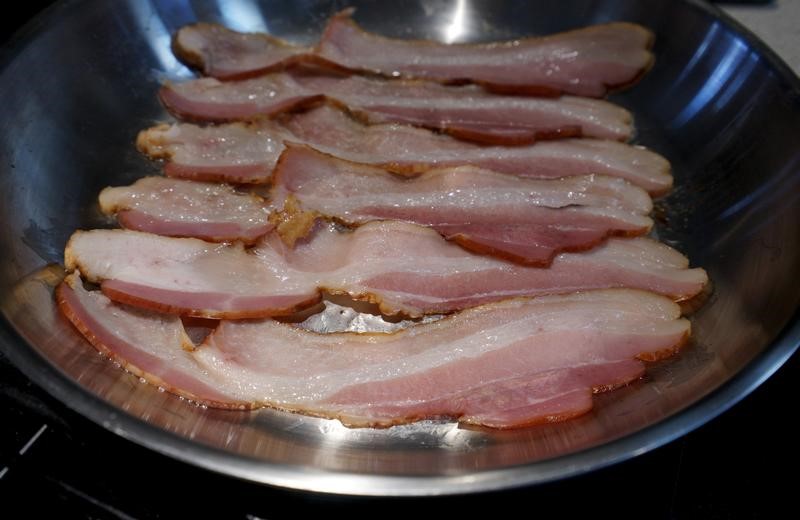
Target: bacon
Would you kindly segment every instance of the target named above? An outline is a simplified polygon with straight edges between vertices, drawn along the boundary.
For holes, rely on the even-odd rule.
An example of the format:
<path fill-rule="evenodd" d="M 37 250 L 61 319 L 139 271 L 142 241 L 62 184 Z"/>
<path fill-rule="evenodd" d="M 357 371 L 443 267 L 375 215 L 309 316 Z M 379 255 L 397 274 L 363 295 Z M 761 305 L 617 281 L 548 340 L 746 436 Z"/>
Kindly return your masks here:
<path fill-rule="evenodd" d="M 227 125 L 202 127 L 189 124 L 159 125 L 139 132 L 137 146 L 139 150 L 154 159 L 168 159 L 163 169 L 166 176 L 204 181 L 228 182 L 240 184 L 261 184 L 269 181 L 275 163 L 283 149 L 283 140 L 294 137 L 272 121 L 261 121 L 257 124 L 236 123 Z"/>
<path fill-rule="evenodd" d="M 268 220 L 269 211 L 264 200 L 255 195 L 238 193 L 228 185 L 195 182 L 157 177 L 146 177 L 127 187 L 106 188 L 100 193 L 99 201 L 102 212 L 110 215 L 115 214 L 123 227 L 167 236 L 194 237 L 212 241 L 225 241 L 240 240 L 246 243 L 254 243 L 256 239 L 270 231 L 273 226 Z"/>
<path fill-rule="evenodd" d="M 385 80 L 355 76 L 328 75 L 299 70 L 292 70 L 240 81 L 222 82 L 213 78 L 205 78 L 178 83 L 167 83 L 161 88 L 160 97 L 165 106 L 174 114 L 185 119 L 216 122 L 251 119 L 260 116 L 271 116 L 317 104 L 326 99 L 345 105 L 369 123 L 404 123 L 444 131 L 460 138 L 494 144 L 525 144 L 540 139 L 582 136 L 623 141 L 631 137 L 633 126 L 631 114 L 623 108 L 602 100 L 565 96 L 558 98 L 531 98 L 491 94 L 474 85 L 456 87 L 417 81 Z"/>
<path fill-rule="evenodd" d="M 59 287 L 60 307 L 97 347 L 111 352 L 149 380 L 156 370 L 156 384 L 207 405 L 225 407 L 266 406 L 328 418 L 337 418 L 349 426 L 388 426 L 429 418 L 452 418 L 460 422 L 497 428 L 511 428 L 569 419 L 592 409 L 592 393 L 609 390 L 638 379 L 644 372 L 644 363 L 672 355 L 689 338 L 690 326 L 674 303 L 660 296 L 634 290 L 608 290 L 532 299 L 516 299 L 472 309 L 432 323 L 420 324 L 392 334 L 318 334 L 273 321 L 222 322 L 195 351 L 182 350 L 170 333 L 98 295 L 86 292 L 78 283 Z M 129 314 L 143 329 L 133 337 L 128 334 Z M 167 359 L 177 360 L 171 370 L 158 370 Z M 216 394 L 206 399 L 205 385 L 212 382 Z M 135 341 L 143 335 L 148 341 Z"/>
<path fill-rule="evenodd" d="M 401 75 L 450 82 L 470 80 L 500 91 L 540 95 L 566 93 L 583 96 L 602 97 L 611 88 L 626 86 L 636 81 L 652 64 L 653 55 L 650 51 L 654 37 L 652 32 L 637 24 L 619 22 L 593 26 L 545 37 L 519 39 L 505 42 L 451 45 L 427 41 L 407 41 L 384 38 L 364 31 L 350 19 L 353 10 L 345 10 L 331 18 L 320 41 L 319 55 L 335 63 L 355 69 L 370 70 L 393 76 Z"/>
<path fill-rule="evenodd" d="M 547 265 L 557 252 L 582 250 L 592 247 L 610 235 L 638 235 L 648 231 L 653 223 L 647 216 L 653 206 L 647 193 L 623 180 L 597 176 L 573 177 L 556 180 L 540 180 L 517 178 L 469 167 L 432 170 L 412 179 L 396 176 L 378 168 L 337 159 L 307 147 L 288 144 L 274 171 L 271 198 L 277 207 L 287 196 L 297 198 L 303 209 L 321 213 L 349 224 L 358 224 L 372 220 L 395 219 L 430 226 L 468 249 L 531 265 Z"/>
<path fill-rule="evenodd" d="M 351 20 L 352 10 L 346 10 L 330 18 L 317 50 L 294 45 L 264 34 L 243 34 L 210 24 L 198 24 L 181 29 L 172 44 L 179 58 L 209 75 L 226 79 L 247 77 L 284 68 L 295 63 L 312 62 L 323 66 L 345 68 L 356 71 L 369 71 L 393 77 L 400 75 L 449 82 L 472 81 L 498 91 L 540 95 L 567 93 L 583 96 L 602 97 L 610 89 L 626 86 L 636 81 L 652 64 L 653 58 L 650 48 L 654 38 L 652 32 L 636 24 L 619 22 L 593 26 L 544 37 L 524 38 L 503 42 L 452 45 L 437 42 L 390 39 L 365 32 Z"/>
<path fill-rule="evenodd" d="M 103 292 L 117 301 L 164 312 L 178 313 L 189 316 L 212 318 L 245 318 L 288 314 L 318 302 L 320 297 L 316 290 L 305 283 L 284 283 L 284 273 L 275 272 L 255 254 L 247 254 L 241 244 L 214 244 L 191 238 L 169 238 L 133 231 L 111 230 L 97 230 L 88 232 L 77 231 L 71 238 L 65 250 L 65 264 L 68 270 L 79 269 L 89 280 L 102 283 Z"/>
<path fill-rule="evenodd" d="M 517 296 L 534 296 L 591 289 L 626 287 L 655 291 L 681 301 L 692 297 L 701 291 L 708 280 L 703 269 L 688 269 L 688 260 L 671 248 L 646 238 L 612 240 L 588 253 L 566 253 L 558 255 L 548 269 L 526 267 L 470 253 L 446 241 L 431 229 L 395 221 L 368 223 L 349 233 L 338 232 L 335 225 L 318 226 L 311 237 L 290 250 L 273 232 L 249 253 L 239 246 L 211 244 L 199 240 L 160 237 L 139 232 L 119 230 L 99 230 L 75 233 L 68 243 L 64 261 L 69 270 L 79 269 L 90 281 L 100 283 L 104 292 L 114 300 L 158 310 L 211 318 L 244 318 L 286 314 L 319 301 L 320 289 L 378 303 L 385 314 L 402 313 L 413 317 L 448 312 Z"/>
<path fill-rule="evenodd" d="M 239 123 L 202 127 L 189 124 L 160 125 L 140 132 L 137 142 L 139 149 L 153 158 L 166 158 L 165 172 L 168 176 L 242 183 L 267 183 L 285 140 L 311 145 L 319 150 L 351 161 L 376 165 L 398 174 L 415 175 L 436 167 L 468 165 L 523 177 L 548 178 L 595 174 L 624 178 L 655 195 L 666 192 L 672 185 L 669 163 L 661 156 L 644 148 L 607 140 L 577 139 L 542 141 L 535 144 L 513 147 L 477 145 L 403 124 L 385 124 L 365 125 L 330 103 L 286 118 L 281 121 L 263 120 L 256 123 Z"/>
<path fill-rule="evenodd" d="M 170 391 L 213 406 L 242 408 L 251 407 L 249 403 L 239 402 L 219 389 L 213 379 L 192 356 L 195 346 L 189 338 L 179 318 L 114 304 L 99 292 L 85 290 L 77 272 L 68 276 L 56 291 L 56 300 L 61 311 L 96 349 L 139 377 L 145 377 L 150 383 Z"/>
<path fill-rule="evenodd" d="M 204 74 L 225 79 L 251 76 L 282 69 L 297 63 L 315 61 L 312 49 L 293 45 L 266 34 L 240 33 L 216 24 L 204 23 L 197 23 L 182 27 L 173 37 L 172 48 L 175 55 L 189 66 L 200 69 Z"/>

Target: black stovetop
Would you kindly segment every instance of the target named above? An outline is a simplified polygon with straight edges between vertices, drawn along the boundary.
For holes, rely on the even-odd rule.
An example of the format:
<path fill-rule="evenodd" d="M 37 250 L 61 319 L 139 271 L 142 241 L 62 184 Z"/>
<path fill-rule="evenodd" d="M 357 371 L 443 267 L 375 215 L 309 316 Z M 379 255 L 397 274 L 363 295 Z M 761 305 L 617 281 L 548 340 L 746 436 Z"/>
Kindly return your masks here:
<path fill-rule="evenodd" d="M 703 427 L 659 449 L 619 465 L 579 477 L 536 487 L 459 497 L 416 499 L 370 499 L 315 495 L 261 486 L 231 479 L 169 459 L 119 437 L 75 413 L 38 388 L 0 355 L 0 409 L 4 410 L 0 432 L 0 518 L 34 518 L 55 514 L 59 518 L 166 518 L 203 517 L 241 519 L 294 517 L 306 513 L 351 514 L 417 514 L 441 506 L 445 514 L 482 511 L 482 506 L 502 506 L 500 513 L 529 516 L 553 511 L 570 518 L 579 515 L 650 518 L 769 518 L 787 515 L 793 508 L 799 482 L 793 472 L 800 462 L 799 429 L 793 418 L 796 379 L 800 378 L 800 356 L 795 356 L 774 376 L 736 407 Z M 18 27 L 50 0 L 29 0 L 0 19 L 0 44 Z"/>

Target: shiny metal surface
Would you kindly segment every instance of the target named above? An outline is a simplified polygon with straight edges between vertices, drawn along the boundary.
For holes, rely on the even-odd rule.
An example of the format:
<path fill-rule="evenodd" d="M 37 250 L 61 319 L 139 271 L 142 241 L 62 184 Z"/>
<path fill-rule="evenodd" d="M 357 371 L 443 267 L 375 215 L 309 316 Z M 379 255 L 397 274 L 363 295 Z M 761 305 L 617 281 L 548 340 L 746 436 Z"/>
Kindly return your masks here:
<path fill-rule="evenodd" d="M 160 80 L 190 76 L 169 53 L 170 32 L 195 19 L 222 22 L 236 29 L 263 30 L 298 41 L 313 42 L 328 14 L 346 5 L 339 1 L 132 0 L 113 2 L 85 0 L 61 3 L 24 29 L 0 57 L 0 95 L 5 109 L 0 124 L 0 292 L 5 320 L 0 330 L 1 349 L 30 377 L 73 408 L 120 435 L 188 462 L 251 480 L 302 489 L 353 494 L 436 494 L 491 489 L 548 481 L 617 462 L 661 445 L 714 417 L 764 380 L 796 349 L 800 339 L 797 311 L 800 300 L 800 203 L 800 81 L 753 37 L 699 2 L 673 0 L 457 1 L 345 2 L 357 6 L 356 18 L 367 28 L 388 35 L 462 41 L 489 40 L 544 33 L 616 19 L 639 21 L 657 32 L 656 65 L 638 86 L 612 98 L 635 111 L 639 142 L 664 154 L 674 165 L 677 189 L 659 204 L 657 234 L 709 271 L 715 289 L 708 302 L 693 316 L 694 342 L 681 356 L 652 368 L 647 381 L 598 398 L 596 412 L 563 424 L 510 432 L 461 429 L 450 423 L 430 422 L 384 430 L 349 430 L 334 422 L 265 410 L 252 413 L 225 412 L 199 408 L 143 384 L 96 355 L 52 307 L 52 286 L 61 278 L 60 268 L 45 266 L 60 262 L 65 241 L 74 229 L 108 226 L 96 208 L 96 195 L 105 185 L 125 183 L 158 170 L 133 149 L 137 131 L 167 117 L 154 96 Z"/>

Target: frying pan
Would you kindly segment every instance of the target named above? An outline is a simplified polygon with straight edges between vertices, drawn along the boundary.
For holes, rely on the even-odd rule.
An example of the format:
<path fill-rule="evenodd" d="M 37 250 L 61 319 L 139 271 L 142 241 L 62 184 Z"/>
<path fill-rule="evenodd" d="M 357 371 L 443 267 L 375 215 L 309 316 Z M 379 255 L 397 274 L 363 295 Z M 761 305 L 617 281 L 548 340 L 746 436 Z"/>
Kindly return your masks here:
<path fill-rule="evenodd" d="M 799 344 L 800 254 L 797 225 L 800 220 L 800 82 L 774 54 L 749 33 L 713 8 L 692 0 L 433 1 L 409 0 L 404 2 L 297 0 L 269 1 L 76 0 L 64 2 L 42 14 L 17 35 L 0 57 L 0 95 L 5 109 L 0 125 L 0 294 L 4 319 L 0 331 L 0 348 L 29 377 L 72 408 L 119 435 L 173 457 L 229 475 L 280 486 L 337 493 L 401 495 L 458 493 L 539 483 L 595 469 L 647 451 L 690 431 L 737 402 L 781 365 Z M 161 80 L 191 77 L 169 52 L 170 34 L 185 23 L 200 20 L 220 22 L 240 30 L 263 30 L 299 42 L 312 43 L 329 15 L 347 5 L 357 6 L 356 19 L 369 30 L 394 37 L 481 41 L 548 33 L 611 20 L 632 20 L 654 29 L 656 64 L 636 87 L 611 97 L 635 113 L 638 131 L 636 141 L 665 155 L 673 163 L 676 185 L 671 195 L 657 202 L 657 237 L 686 253 L 694 264 L 708 269 L 714 290 L 705 305 L 692 315 L 693 342 L 678 358 L 650 367 L 647 380 L 596 398 L 596 411 L 566 423 L 506 432 L 463 429 L 452 423 L 431 421 L 382 430 L 348 429 L 335 422 L 267 410 L 245 413 L 199 408 L 145 384 L 98 356 L 54 309 L 51 291 L 64 274 L 59 266 L 65 242 L 74 229 L 110 226 L 96 208 L 96 195 L 104 186 L 125 184 L 159 169 L 135 152 L 133 143 L 138 130 L 168 118 L 154 96 Z"/>

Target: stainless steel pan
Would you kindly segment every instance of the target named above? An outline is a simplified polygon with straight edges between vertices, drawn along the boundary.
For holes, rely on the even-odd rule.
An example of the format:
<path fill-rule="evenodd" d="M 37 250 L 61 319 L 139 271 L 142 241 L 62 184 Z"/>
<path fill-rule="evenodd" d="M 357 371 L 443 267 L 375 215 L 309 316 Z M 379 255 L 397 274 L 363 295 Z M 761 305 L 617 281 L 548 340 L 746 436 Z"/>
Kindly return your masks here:
<path fill-rule="evenodd" d="M 0 94 L 4 110 L 0 125 L 0 292 L 5 320 L 0 330 L 2 351 L 32 379 L 70 406 L 118 434 L 166 454 L 234 476 L 287 487 L 353 494 L 425 494 L 466 492 L 542 482 L 618 462 L 672 440 L 722 412 L 764 380 L 798 347 L 800 327 L 796 314 L 800 300 L 800 204 L 800 82 L 762 43 L 718 12 L 698 2 L 667 0 L 461 1 L 345 2 L 358 8 L 356 18 L 369 29 L 392 36 L 476 41 L 545 33 L 610 20 L 634 20 L 651 27 L 657 34 L 655 68 L 634 88 L 612 98 L 637 114 L 638 141 L 666 155 L 674 165 L 677 188 L 659 206 L 658 235 L 708 270 L 715 286 L 710 300 L 693 316 L 694 342 L 681 356 L 652 368 L 647 381 L 598 398 L 596 412 L 566 423 L 511 432 L 463 430 L 450 423 L 429 422 L 386 430 L 349 430 L 334 422 L 265 410 L 247 414 L 198 408 L 144 384 L 98 357 L 55 311 L 51 289 L 61 276 L 60 268 L 45 266 L 60 262 L 64 243 L 74 229 L 108 226 L 96 210 L 96 193 L 106 185 L 125 183 L 158 169 L 134 151 L 136 131 L 167 117 L 154 95 L 161 80 L 190 75 L 169 53 L 169 35 L 181 25 L 199 19 L 224 23 L 239 29 L 264 30 L 298 41 L 313 42 L 328 15 L 346 5 L 338 1 L 86 0 L 61 3 L 27 26 L 1 55 Z"/>

